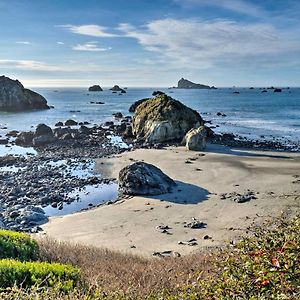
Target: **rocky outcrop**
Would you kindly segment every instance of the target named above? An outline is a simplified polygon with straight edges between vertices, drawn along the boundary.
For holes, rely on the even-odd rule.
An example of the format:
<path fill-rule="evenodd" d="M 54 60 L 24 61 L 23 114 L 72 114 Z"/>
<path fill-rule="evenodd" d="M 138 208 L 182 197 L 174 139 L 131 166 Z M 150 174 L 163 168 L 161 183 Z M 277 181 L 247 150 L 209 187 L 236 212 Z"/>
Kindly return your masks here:
<path fill-rule="evenodd" d="M 119 174 L 119 194 L 123 196 L 124 195 L 156 195 L 168 193 L 176 184 L 172 179 L 165 174 L 158 168 L 153 165 L 147 163 L 141 162 L 136 162 L 122 169 Z"/>
<path fill-rule="evenodd" d="M 39 109 L 50 109 L 45 98 L 39 94 L 35 92 L 25 88 L 18 80 L 13 80 L 9 78 L 4 76 L 0 76 L 0 111 L 5 111 L 14 112 L 30 110 Z"/>
<path fill-rule="evenodd" d="M 190 129 L 204 125 L 203 119 L 201 117 L 198 112 L 189 108 L 180 102 L 167 95 L 163 94 L 143 102 L 136 107 L 133 119 L 133 133 L 138 140 L 145 140 L 148 142 L 165 142 L 179 140 L 181 141 L 185 135 Z"/>
<path fill-rule="evenodd" d="M 184 89 L 210 89 L 210 86 L 201 84 L 197 84 L 190 81 L 186 79 L 182 78 L 178 81 L 178 83 L 177 88 Z M 214 88 L 215 90 L 215 87 Z"/>
<path fill-rule="evenodd" d="M 185 136 L 183 142 L 183 146 L 184 144 L 187 150 L 197 151 L 201 151 L 205 149 L 206 145 L 206 139 L 207 135 L 205 126 L 201 126 L 195 129 L 191 129 Z"/>
<path fill-rule="evenodd" d="M 109 90 L 111 90 L 117 92 L 126 93 L 126 91 L 118 86 L 119 85 L 116 85 Z"/>
<path fill-rule="evenodd" d="M 103 91 L 103 89 L 99 86 L 101 85 L 94 85 L 90 87 L 89 87 L 88 91 L 92 92 Z"/>

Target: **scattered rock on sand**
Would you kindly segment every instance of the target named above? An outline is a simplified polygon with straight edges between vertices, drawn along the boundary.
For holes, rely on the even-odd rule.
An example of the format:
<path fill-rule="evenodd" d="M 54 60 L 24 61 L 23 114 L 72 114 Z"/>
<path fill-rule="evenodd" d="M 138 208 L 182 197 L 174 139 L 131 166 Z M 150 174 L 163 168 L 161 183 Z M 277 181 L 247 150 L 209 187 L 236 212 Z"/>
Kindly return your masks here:
<path fill-rule="evenodd" d="M 238 203 L 243 203 L 247 202 L 251 200 L 257 199 L 254 192 L 249 190 L 242 194 L 234 192 L 230 193 L 224 193 L 220 195 L 220 199 L 223 200 L 229 199 Z"/>
<path fill-rule="evenodd" d="M 197 218 L 192 218 L 192 221 L 187 223 L 186 221 L 184 227 L 194 229 L 199 229 L 206 228 L 206 226 L 207 224 L 196 219 Z"/>
<path fill-rule="evenodd" d="M 156 195 L 168 193 L 176 184 L 172 179 L 165 174 L 159 169 L 153 165 L 147 163 L 141 162 L 136 162 L 122 169 L 119 174 L 119 195 Z"/>
<path fill-rule="evenodd" d="M 158 143 L 177 140 L 182 140 L 185 134 L 192 128 L 204 125 L 204 122 L 199 113 L 186 106 L 169 96 L 162 94 L 143 102 L 136 107 L 133 122 L 133 134 L 140 140 L 145 140 L 148 142 L 160 142 Z"/>

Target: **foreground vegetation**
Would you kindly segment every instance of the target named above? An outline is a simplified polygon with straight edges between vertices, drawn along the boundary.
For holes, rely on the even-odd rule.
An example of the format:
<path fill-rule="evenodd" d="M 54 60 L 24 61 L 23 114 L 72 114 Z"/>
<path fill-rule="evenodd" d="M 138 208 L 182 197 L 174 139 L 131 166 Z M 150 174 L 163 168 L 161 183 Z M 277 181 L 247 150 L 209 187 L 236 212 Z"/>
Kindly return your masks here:
<path fill-rule="evenodd" d="M 252 237 L 246 238 L 236 245 L 224 250 L 205 254 L 201 253 L 180 258 L 160 259 L 149 259 L 113 252 L 108 250 L 67 244 L 45 239 L 38 241 L 38 260 L 47 262 L 44 266 L 49 274 L 58 275 L 50 269 L 55 266 L 50 263 L 59 263 L 68 265 L 59 265 L 64 271 L 69 270 L 73 281 L 67 294 L 58 284 L 49 285 L 44 282 L 37 282 L 28 288 L 20 287 L 20 282 L 0 290 L 0 299 L 124 299 L 249 299 L 300 299 L 300 217 L 290 220 L 283 218 L 254 229 Z M 7 260 L 2 260 L 0 264 L 0 277 L 3 271 L 2 265 Z M 81 269 L 82 280 L 80 280 L 79 271 L 77 267 Z M 71 269 L 70 265 L 77 266 Z"/>

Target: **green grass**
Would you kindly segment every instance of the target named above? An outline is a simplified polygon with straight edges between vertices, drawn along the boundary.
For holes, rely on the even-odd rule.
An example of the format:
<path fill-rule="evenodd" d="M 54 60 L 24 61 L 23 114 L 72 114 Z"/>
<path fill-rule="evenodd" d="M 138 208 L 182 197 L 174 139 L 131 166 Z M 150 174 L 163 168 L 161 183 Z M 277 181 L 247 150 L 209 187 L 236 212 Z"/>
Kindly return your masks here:
<path fill-rule="evenodd" d="M 67 291 L 73 288 L 80 279 L 80 272 L 78 268 L 75 268 L 69 265 L 65 265 L 57 263 L 37 262 L 21 262 L 16 260 L 10 259 L 2 259 L 0 262 L 0 288 L 6 288 L 15 286 L 22 287 L 41 286 L 54 287 Z"/>
<path fill-rule="evenodd" d="M 35 259 L 38 248 L 37 242 L 32 239 L 28 234 L 10 231 L 8 230 L 0 230 L 0 258 L 11 258 L 20 260 L 24 261 L 26 260 L 30 260 Z"/>

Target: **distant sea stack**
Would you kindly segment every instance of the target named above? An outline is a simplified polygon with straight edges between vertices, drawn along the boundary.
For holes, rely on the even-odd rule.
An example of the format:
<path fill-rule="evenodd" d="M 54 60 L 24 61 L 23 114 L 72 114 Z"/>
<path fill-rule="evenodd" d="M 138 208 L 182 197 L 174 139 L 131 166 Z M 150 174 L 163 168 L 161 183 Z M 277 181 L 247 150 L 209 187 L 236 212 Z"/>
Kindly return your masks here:
<path fill-rule="evenodd" d="M 182 89 L 211 89 L 211 87 L 207 85 L 199 84 L 194 83 L 186 79 L 182 78 L 178 81 L 178 85 L 177 88 Z M 214 86 L 213 89 L 216 89 Z"/>
<path fill-rule="evenodd" d="M 113 85 L 115 86 L 110 89 L 111 90 L 117 92 L 126 93 L 126 91 L 118 86 L 119 85 Z"/>
<path fill-rule="evenodd" d="M 39 94 L 35 92 L 25 88 L 18 80 L 13 80 L 9 78 L 4 76 L 0 76 L 0 111 L 14 112 L 31 110 L 40 109 L 47 109 L 51 108 L 47 104 L 47 100 Z"/>
<path fill-rule="evenodd" d="M 90 87 L 89 88 L 88 90 L 92 92 L 103 91 L 103 90 L 100 85 L 94 85 Z"/>

